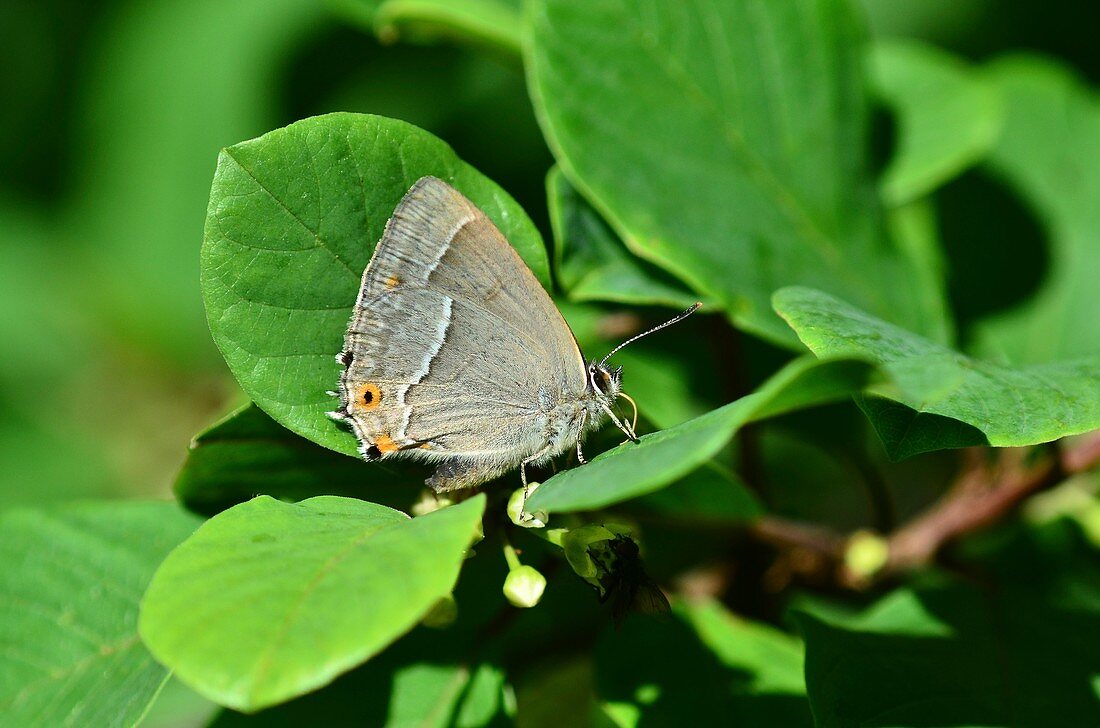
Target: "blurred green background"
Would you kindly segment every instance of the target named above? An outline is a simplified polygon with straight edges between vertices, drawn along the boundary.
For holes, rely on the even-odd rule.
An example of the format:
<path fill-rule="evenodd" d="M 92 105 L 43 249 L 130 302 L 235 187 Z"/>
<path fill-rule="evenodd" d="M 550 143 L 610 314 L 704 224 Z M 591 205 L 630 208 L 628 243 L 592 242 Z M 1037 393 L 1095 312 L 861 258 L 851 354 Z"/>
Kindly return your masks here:
<path fill-rule="evenodd" d="M 533 117 L 519 61 L 499 47 L 448 42 L 418 44 L 391 32 L 381 44 L 366 19 L 374 4 L 368 0 L 155 0 L 88 3 L 71 0 L 5 0 L 0 6 L 0 391 L 0 507 L 89 496 L 166 495 L 192 434 L 242 399 L 206 331 L 199 293 L 198 256 L 207 199 L 218 149 L 307 116 L 337 110 L 379 113 L 413 122 L 451 143 L 459 155 L 510 191 L 548 235 L 543 178 L 552 161 Z M 864 0 L 875 35 L 922 38 L 975 61 L 1009 50 L 1034 50 L 1061 57 L 1094 83 L 1100 79 L 1100 56 L 1095 51 L 1096 12 L 1083 3 L 974 0 Z M 972 172 L 937 193 L 951 273 L 951 292 L 961 324 L 1021 299 L 1039 283 L 1045 258 L 1040 229 L 1010 193 Z M 976 229 L 965 211 L 979 200 L 1005 211 L 996 224 Z M 999 261 L 994 286 L 988 268 L 991 255 Z"/>

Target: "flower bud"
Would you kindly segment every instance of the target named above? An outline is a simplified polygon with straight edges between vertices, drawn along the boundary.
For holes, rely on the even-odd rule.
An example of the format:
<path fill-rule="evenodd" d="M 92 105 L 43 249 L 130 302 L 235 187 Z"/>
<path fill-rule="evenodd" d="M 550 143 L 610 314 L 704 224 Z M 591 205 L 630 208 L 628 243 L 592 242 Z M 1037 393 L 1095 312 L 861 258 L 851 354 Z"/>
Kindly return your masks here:
<path fill-rule="evenodd" d="M 452 505 L 455 502 L 450 497 L 438 494 L 428 489 L 424 489 L 421 493 L 417 501 L 413 503 L 410 509 L 410 514 L 415 517 L 422 516 Z"/>
<path fill-rule="evenodd" d="M 858 580 L 863 581 L 870 579 L 886 564 L 889 557 L 889 545 L 883 537 L 869 531 L 858 531 L 850 537 L 844 555 L 844 563 L 847 568 Z"/>
<path fill-rule="evenodd" d="M 504 595 L 513 606 L 524 608 L 529 608 L 538 604 L 547 584 L 545 577 L 537 570 L 530 566 L 522 565 L 509 572 L 504 582 L 503 589 Z"/>
<path fill-rule="evenodd" d="M 511 496 L 507 505 L 507 513 L 510 519 L 515 525 L 525 528 L 544 528 L 549 517 L 545 511 L 538 511 L 531 514 L 523 510 L 526 503 L 526 498 L 538 488 L 539 483 L 533 483 L 528 486 L 526 494 L 523 488 L 517 489 Z"/>

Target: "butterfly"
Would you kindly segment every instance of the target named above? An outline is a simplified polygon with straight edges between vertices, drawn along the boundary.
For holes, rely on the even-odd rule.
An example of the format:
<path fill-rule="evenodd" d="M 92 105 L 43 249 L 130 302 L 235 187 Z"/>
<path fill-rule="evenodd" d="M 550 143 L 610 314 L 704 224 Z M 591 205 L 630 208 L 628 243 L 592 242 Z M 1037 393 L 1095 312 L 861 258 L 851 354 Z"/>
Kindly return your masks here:
<path fill-rule="evenodd" d="M 581 443 L 585 435 L 609 419 L 634 442 L 637 408 L 630 423 L 613 410 L 619 397 L 634 403 L 622 390 L 622 367 L 610 367 L 607 360 L 627 344 L 682 319 L 699 308 L 698 303 L 671 320 L 624 341 L 601 360 L 586 362 L 574 335 L 544 288 L 492 221 L 458 190 L 434 176 L 418 179 L 398 204 L 364 273 L 338 361 L 343 367 L 338 386 L 339 407 L 328 415 L 351 426 L 365 461 L 407 456 L 438 464 L 427 483 L 437 493 L 476 486 L 518 466 L 525 491 L 528 466 L 540 465 L 575 447 L 579 462 L 585 463 Z"/>

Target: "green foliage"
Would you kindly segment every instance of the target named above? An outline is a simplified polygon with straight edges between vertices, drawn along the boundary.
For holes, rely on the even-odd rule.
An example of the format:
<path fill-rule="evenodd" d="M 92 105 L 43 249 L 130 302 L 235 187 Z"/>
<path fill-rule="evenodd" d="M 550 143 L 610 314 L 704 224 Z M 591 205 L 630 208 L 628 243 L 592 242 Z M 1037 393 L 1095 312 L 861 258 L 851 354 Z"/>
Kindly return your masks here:
<path fill-rule="evenodd" d="M 425 42 L 446 38 L 455 38 L 489 46 L 507 53 L 519 53 L 521 26 L 518 0 L 383 0 L 374 8 L 370 20 L 377 33 L 383 38 L 392 39 L 399 37 L 406 40 Z"/>
<path fill-rule="evenodd" d="M 1095 677 L 1100 667 L 1100 598 L 1095 547 L 1084 542 L 1070 525 L 1062 521 L 1031 533 L 1016 534 L 992 568 L 996 578 L 981 585 L 940 579 L 912 588 L 900 589 L 857 615 L 805 614 L 798 618 L 807 642 L 806 681 L 818 726 L 968 725 L 1085 726 L 1100 721 L 1100 702 L 1096 700 Z M 1053 576 L 1048 568 L 1053 558 L 1067 570 Z"/>
<path fill-rule="evenodd" d="M 768 627 L 737 619 L 717 604 L 678 605 L 673 619 L 656 624 L 632 623 L 621 631 L 604 635 L 596 650 L 596 672 L 609 713 L 618 725 L 674 724 L 684 715 L 720 716 L 731 725 L 788 726 L 813 726 L 803 678 L 802 646 L 796 639 Z"/>
<path fill-rule="evenodd" d="M 167 679 L 168 671 L 154 660 L 137 636 L 138 603 L 154 571 L 168 552 L 196 528 L 199 520 L 171 504 L 134 502 L 121 504 L 102 503 L 64 506 L 46 510 L 16 509 L 0 517 L 0 555 L 6 567 L 0 573 L 0 644 L 5 645 L 0 662 L 0 709 L 8 725 L 132 725 L 141 719 Z"/>
<path fill-rule="evenodd" d="M 1097 253 L 1097 232 L 1100 228 L 1100 210 L 1094 201 L 1100 196 L 1100 103 L 1092 90 L 1086 88 L 1066 70 L 1046 61 L 1023 56 L 1001 60 L 989 69 L 989 76 L 1008 102 L 1004 130 L 988 161 L 991 169 L 1020 191 L 1041 221 L 1050 241 L 1050 268 L 1038 294 L 1011 311 L 992 317 L 979 328 L 977 348 L 1016 364 L 1035 364 L 1100 355 L 1100 318 L 1097 314 L 1095 281 L 1100 280 L 1100 257 Z M 1073 140 L 1072 154 L 1067 149 L 1066 140 Z"/>
<path fill-rule="evenodd" d="M 372 498 L 407 510 L 426 474 L 416 469 L 366 469 L 360 462 L 309 442 L 279 425 L 251 403 L 236 411 L 196 436 L 174 486 L 175 496 L 190 509 L 211 515 L 261 493 L 296 502 L 320 494 L 355 496 L 369 490 Z"/>
<path fill-rule="evenodd" d="M 961 61 L 933 48 L 921 44 L 894 41 L 875 44 L 870 60 L 870 73 L 872 84 L 885 103 L 895 107 L 898 129 L 897 149 L 882 177 L 882 196 L 888 204 L 898 205 L 918 199 L 943 184 L 986 155 L 995 143 L 1004 112 L 995 86 Z"/>
<path fill-rule="evenodd" d="M 558 0 L 531 5 L 532 41 L 527 59 L 532 93 L 545 130 L 564 173 L 607 218 L 633 252 L 664 267 L 721 304 L 738 325 L 777 341 L 791 343 L 790 333 L 770 310 L 770 294 L 781 285 L 802 283 L 840 294 L 917 331 L 931 330 L 944 315 L 941 304 L 923 301 L 903 284 L 915 265 L 885 241 L 864 153 L 866 102 L 861 68 L 862 28 L 846 3 L 829 0 L 792 3 L 730 3 L 721 12 L 702 0 L 680 4 L 603 0 L 581 3 Z"/>
<path fill-rule="evenodd" d="M 803 288 L 786 288 L 775 294 L 775 306 L 814 354 L 826 358 L 848 357 L 869 361 L 881 366 L 892 382 L 880 390 L 920 414 L 928 413 L 956 420 L 979 430 L 992 446 L 1007 447 L 1037 444 L 1100 428 L 1100 358 L 1016 368 L 975 360 L 870 316 L 826 294 Z M 878 429 L 888 449 L 909 453 L 955 445 L 930 438 L 918 449 L 913 442 L 925 433 L 888 427 Z M 932 421 L 953 436 L 959 428 L 946 428 L 940 420 Z"/>
<path fill-rule="evenodd" d="M 211 726 L 390 725 L 1092 726 L 1099 723 L 1100 518 L 1097 434 L 1100 420 L 1100 106 L 1086 78 L 1047 56 L 992 55 L 989 46 L 925 42 L 913 14 L 959 22 L 976 2 L 919 10 L 868 0 L 873 28 L 852 0 L 375 0 L 157 1 L 111 10 L 22 6 L 0 21 L 0 44 L 20 61 L 0 77 L 9 104 L 0 156 L 22 166 L 0 182 L 0 304 L 5 354 L 0 376 L 0 711 L 5 725 L 197 725 L 214 710 Z M 614 355 L 637 407 L 639 443 L 608 426 L 585 441 L 583 467 L 569 454 L 530 475 L 537 486 L 525 501 L 515 472 L 473 494 L 430 495 L 422 486 L 431 466 L 396 459 L 364 464 L 350 432 L 328 418 L 343 338 L 364 270 L 399 198 L 424 174 L 449 180 L 490 216 L 556 301 L 588 360 L 699 300 L 703 311 Z M 22 50 L 56 19 L 105 31 L 71 30 L 78 99 L 42 117 L 71 119 L 71 136 L 34 140 L 36 78 L 53 74 L 47 57 Z M 48 168 L 47 150 L 60 170 L 53 199 L 26 205 L 17 181 Z M 123 500 L 42 507 L 49 500 L 166 492 L 170 472 L 178 505 Z M 985 42 L 999 24 L 955 29 Z M 172 672 L 177 699 L 156 701 Z"/>
<path fill-rule="evenodd" d="M 763 417 L 844 398 L 857 391 L 867 379 L 868 367 L 858 362 L 839 361 L 819 363 L 805 360 L 795 360 L 755 393 L 678 426 L 645 436 L 637 443 L 627 442 L 601 455 L 584 467 L 568 470 L 555 476 L 541 486 L 528 501 L 528 510 L 557 512 L 596 509 L 648 493 L 668 485 L 699 467 L 717 453 L 743 424 Z"/>
<path fill-rule="evenodd" d="M 278 703 L 330 682 L 336 675 L 361 662 L 410 629 L 440 599 L 453 589 L 465 551 L 472 541 L 485 504 L 481 497 L 412 521 L 402 512 L 356 499 L 323 496 L 287 505 L 264 495 L 213 517 L 166 559 L 157 572 L 142 603 L 140 632 L 154 654 L 190 686 L 224 705 L 248 711 Z"/>
<path fill-rule="evenodd" d="M 626 250 L 606 223 L 569 182 L 558 166 L 548 174 L 546 182 L 549 208 L 554 234 L 557 279 L 571 299 L 579 301 L 609 301 L 634 304 L 659 304 L 686 309 L 695 302 L 696 298 L 673 278 L 659 268 L 636 257 Z"/>

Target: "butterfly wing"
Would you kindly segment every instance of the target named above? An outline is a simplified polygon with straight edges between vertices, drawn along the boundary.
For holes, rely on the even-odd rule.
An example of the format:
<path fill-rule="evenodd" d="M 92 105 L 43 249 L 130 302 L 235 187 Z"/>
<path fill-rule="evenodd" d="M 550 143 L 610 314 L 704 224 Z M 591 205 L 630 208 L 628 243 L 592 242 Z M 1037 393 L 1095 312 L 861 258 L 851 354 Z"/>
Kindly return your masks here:
<path fill-rule="evenodd" d="M 341 357 L 345 367 L 340 386 L 341 410 L 352 424 L 368 460 L 407 449 L 437 457 L 494 461 L 497 471 L 520 462 L 544 436 L 537 426 L 546 401 L 581 396 L 586 388 L 585 364 L 572 334 L 547 293 L 492 222 L 460 192 L 435 177 L 418 180 L 398 205 L 364 275 Z"/>

